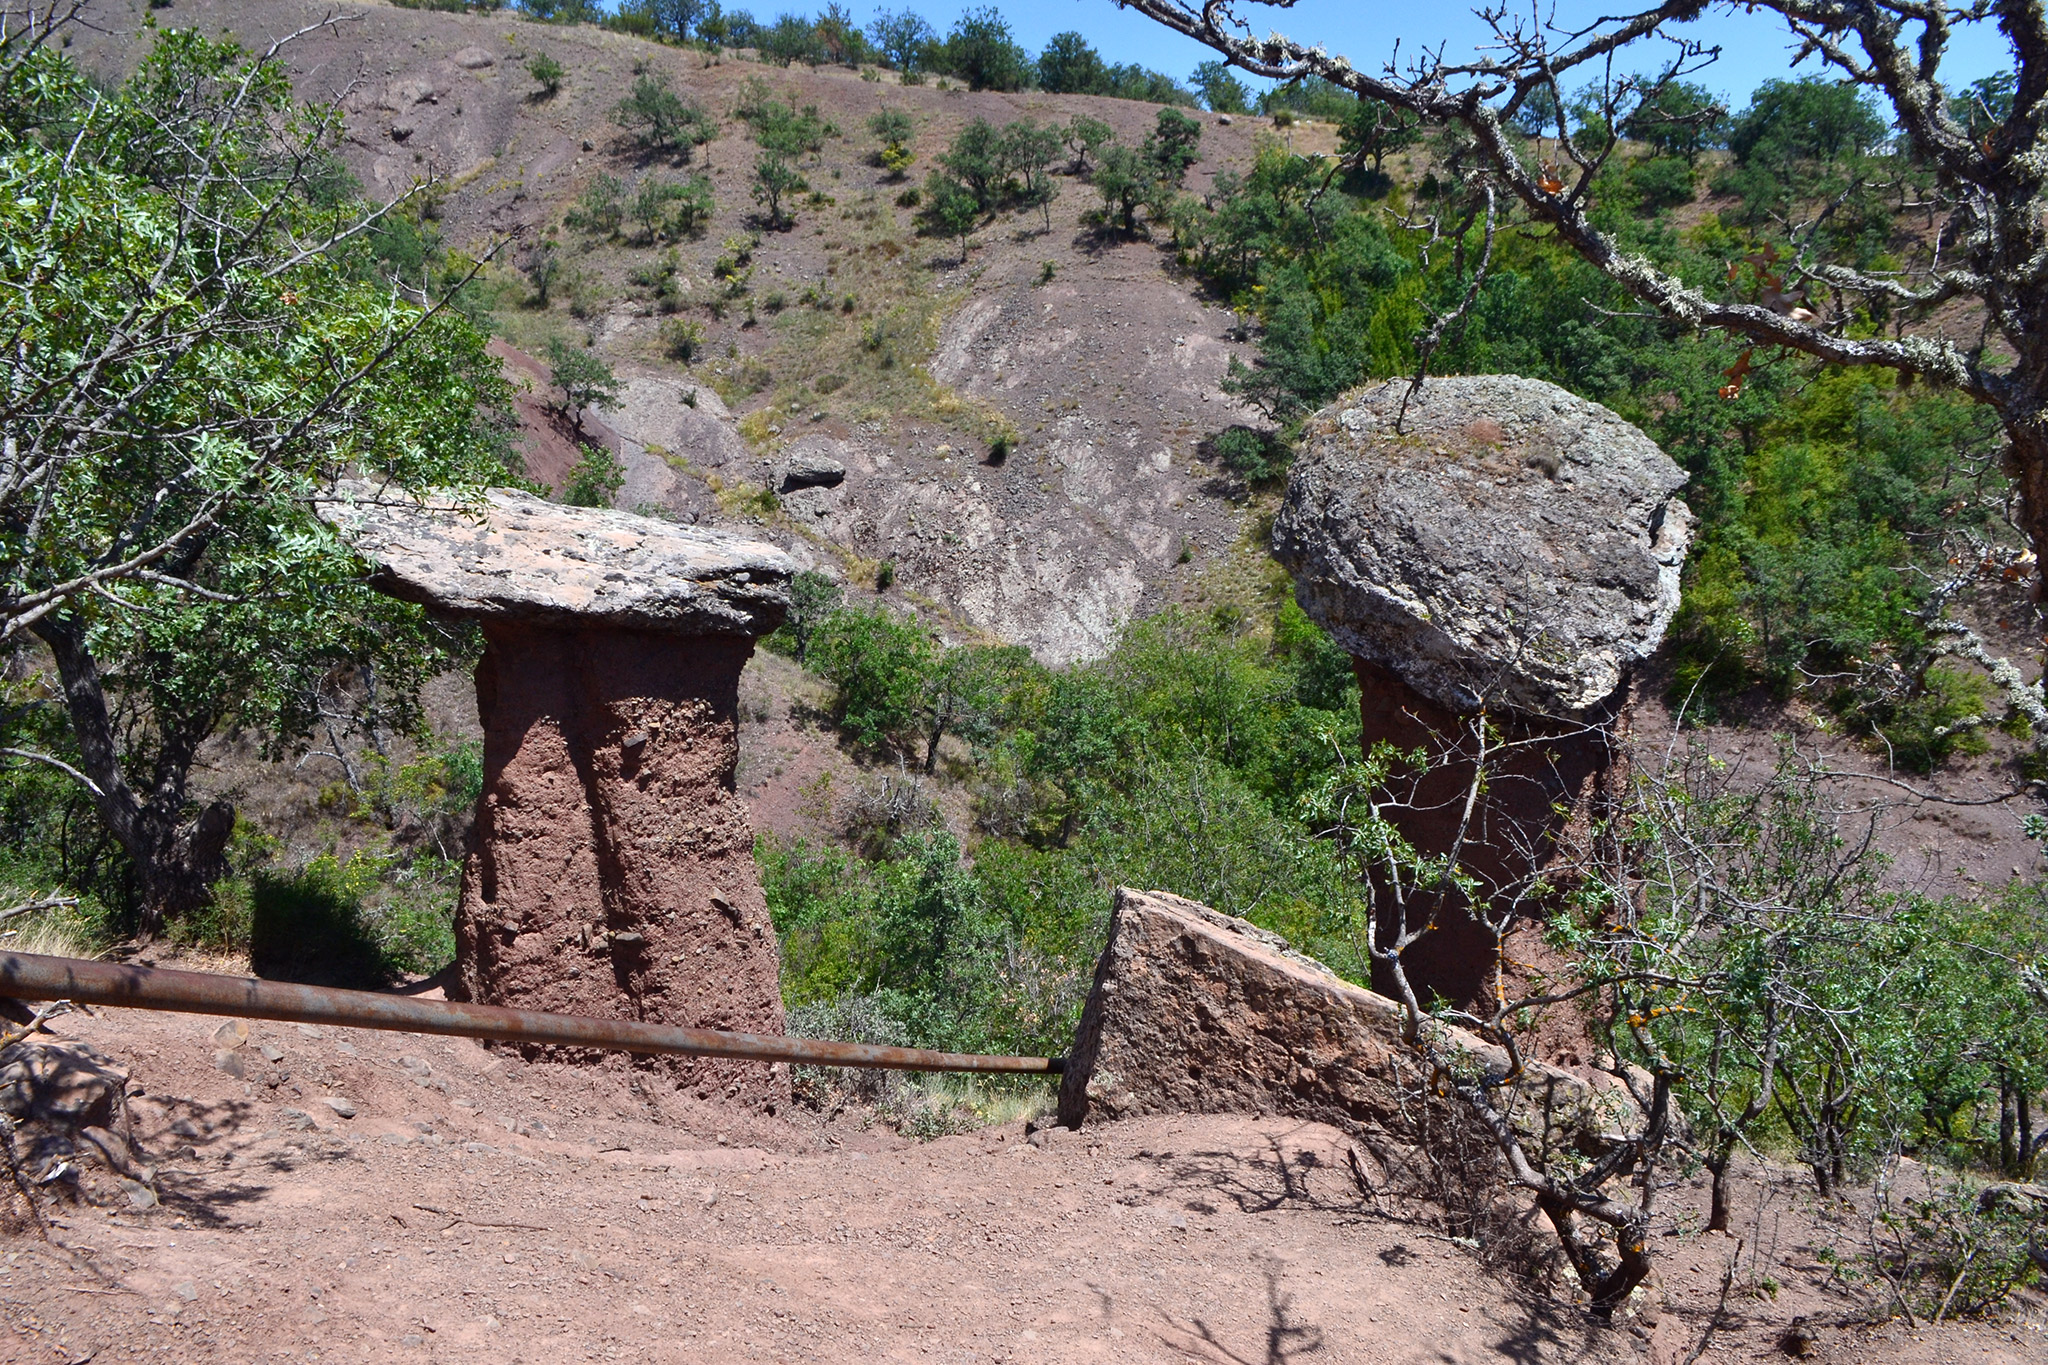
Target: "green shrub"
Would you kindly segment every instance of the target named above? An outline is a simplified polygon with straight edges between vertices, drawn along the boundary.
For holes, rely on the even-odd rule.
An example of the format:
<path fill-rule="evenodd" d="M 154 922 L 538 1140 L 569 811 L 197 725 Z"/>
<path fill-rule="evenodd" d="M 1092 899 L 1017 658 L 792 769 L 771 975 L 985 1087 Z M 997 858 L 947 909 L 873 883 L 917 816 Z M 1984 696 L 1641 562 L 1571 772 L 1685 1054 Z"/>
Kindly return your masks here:
<path fill-rule="evenodd" d="M 610 451 L 600 446 L 584 444 L 582 455 L 570 471 L 561 491 L 561 501 L 572 506 L 607 508 L 611 506 L 625 480 L 625 468 Z"/>

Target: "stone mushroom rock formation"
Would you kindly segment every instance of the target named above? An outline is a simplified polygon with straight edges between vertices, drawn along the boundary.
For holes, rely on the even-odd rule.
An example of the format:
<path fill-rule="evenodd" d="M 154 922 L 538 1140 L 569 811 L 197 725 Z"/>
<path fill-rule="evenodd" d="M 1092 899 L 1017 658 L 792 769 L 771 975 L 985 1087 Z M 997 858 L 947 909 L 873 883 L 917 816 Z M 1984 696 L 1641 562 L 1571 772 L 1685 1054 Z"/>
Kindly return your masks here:
<path fill-rule="evenodd" d="M 458 994 L 478 1003 L 761 1033 L 782 1031 L 778 950 L 753 860 L 751 823 L 735 792 L 738 679 L 756 638 L 784 620 L 792 563 L 773 545 L 607 510 L 569 508 L 501 489 L 472 505 L 347 483 L 320 512 L 371 564 L 378 587 L 441 614 L 479 621 L 487 644 L 475 676 L 484 735 L 484 782 L 457 915 Z M 636 1064 L 666 1069 L 697 1096 L 771 1107 L 787 1099 L 786 1069 L 710 1059 L 666 1058 Z"/>
<path fill-rule="evenodd" d="M 1488 897 L 1511 896 L 1528 887 L 1616 789 L 1631 670 L 1657 647 L 1675 611 L 1693 517 L 1675 494 L 1687 477 L 1649 438 L 1612 412 L 1545 382 L 1510 376 L 1468 376 L 1370 385 L 1339 400 L 1312 419 L 1273 528 L 1274 551 L 1294 576 L 1299 604 L 1352 655 L 1359 681 L 1365 746 L 1387 739 L 1400 753 L 1422 748 L 1432 759 L 1397 824 L 1423 853 L 1445 854 L 1455 846 Z M 1462 1003 L 1479 1000 L 1491 988 L 1497 966 L 1494 938 L 1460 909 L 1403 957 L 1412 981 Z M 1483 711 L 1499 742 L 1465 839 L 1458 838 L 1476 758 L 1475 717 Z"/>
<path fill-rule="evenodd" d="M 1679 577 L 1693 518 L 1676 495 L 1687 475 L 1648 437 L 1614 413 L 1546 382 L 1508 375 L 1429 379 L 1401 412 L 1410 384 L 1396 380 L 1357 391 L 1318 415 L 1307 432 L 1273 531 L 1274 551 L 1294 575 L 1300 604 L 1352 655 L 1394 672 L 1409 687 L 1445 710 L 1467 714 L 1486 704 L 1537 714 L 1581 713 L 1611 698 L 1631 666 L 1655 649 L 1679 604 Z"/>

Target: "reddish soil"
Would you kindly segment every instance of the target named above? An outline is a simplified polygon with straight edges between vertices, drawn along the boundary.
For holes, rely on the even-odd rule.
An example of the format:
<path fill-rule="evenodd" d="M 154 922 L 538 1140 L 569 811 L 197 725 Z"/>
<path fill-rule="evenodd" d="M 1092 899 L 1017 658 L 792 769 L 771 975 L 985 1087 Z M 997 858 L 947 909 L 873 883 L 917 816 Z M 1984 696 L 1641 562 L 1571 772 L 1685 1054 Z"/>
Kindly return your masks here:
<path fill-rule="evenodd" d="M 160 1174 L 160 1207 L 63 1208 L 46 1243 L 28 1232 L 0 1242 L 0 1361 L 175 1360 L 838 1361 L 1424 1362 L 1683 1361 L 1711 1315 L 1734 1239 L 1695 1233 L 1703 1191 L 1681 1182 L 1656 1226 L 1661 1279 L 1619 1326 L 1607 1328 L 1419 1224 L 1387 1215 L 1352 1180 L 1343 1137 L 1329 1128 L 1255 1117 L 1149 1119 L 1027 1138 L 1017 1124 L 914 1144 L 847 1116 L 828 1122 L 803 1109 L 770 1120 L 706 1105 L 619 1060 L 585 1070 L 499 1058 L 466 1041 L 254 1022 L 238 1051 L 246 1080 L 216 1069 L 216 1019 L 109 1011 L 56 1023 L 130 1065 L 136 1130 Z M 1924 1331 L 1839 1325 L 1858 1314 L 1814 1253 L 1856 1232 L 1815 1217 L 1795 1177 L 1747 1182 L 1765 1197 L 1739 1211 L 1746 1246 L 1709 1360 L 1773 1360 L 1786 1327 L 1803 1316 L 1818 1361 L 2007 1363 L 2043 1358 L 2044 1305 L 2030 1299 L 2012 1322 Z M 346 1119 L 320 1097 L 353 1101 Z"/>

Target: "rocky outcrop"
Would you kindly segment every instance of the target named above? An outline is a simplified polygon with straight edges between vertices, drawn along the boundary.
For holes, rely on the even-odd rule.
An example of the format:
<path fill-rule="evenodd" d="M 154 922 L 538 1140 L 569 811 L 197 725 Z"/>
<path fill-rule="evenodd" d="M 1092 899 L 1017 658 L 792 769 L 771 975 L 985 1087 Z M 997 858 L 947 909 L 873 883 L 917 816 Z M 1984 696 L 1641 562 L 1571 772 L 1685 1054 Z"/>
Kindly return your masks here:
<path fill-rule="evenodd" d="M 1417 1062 L 1401 1043 L 1401 1010 L 1395 1002 L 1342 980 L 1322 964 L 1292 951 L 1280 937 L 1177 896 L 1119 888 L 1109 934 L 1063 1078 L 1058 1119 L 1069 1128 L 1091 1121 L 1167 1113 L 1283 1113 L 1356 1130 L 1407 1131 L 1402 1104 L 1412 1107 L 1430 1090 Z M 1516 1114 L 1533 1135 L 1599 1142 L 1611 1131 L 1626 1099 L 1561 1070 L 1536 1065 L 1527 1071 Z M 1443 1030 L 1443 1045 L 1479 1069 L 1506 1075 L 1508 1054 L 1461 1030 Z"/>
<path fill-rule="evenodd" d="M 844 482 L 847 470 L 842 462 L 822 452 L 797 445 L 788 450 L 776 469 L 777 491 L 786 494 L 809 488 L 833 488 Z"/>
<path fill-rule="evenodd" d="M 1342 398 L 1311 421 L 1272 535 L 1275 552 L 1294 575 L 1298 602 L 1352 655 L 1360 686 L 1364 742 L 1427 755 L 1423 770 L 1397 774 L 1408 790 L 1392 818 L 1423 854 L 1458 854 L 1487 901 L 1524 896 L 1554 865 L 1561 849 L 1582 846 L 1622 781 L 1630 670 L 1657 646 L 1675 611 L 1692 516 L 1676 495 L 1686 476 L 1648 437 L 1611 412 L 1544 382 L 1509 376 L 1474 376 L 1374 385 Z M 1418 918 L 1434 913 L 1437 927 L 1403 956 L 1414 985 L 1466 1004 L 1487 998 L 1499 977 L 1500 945 L 1464 904 L 1413 905 Z M 1465 802 L 1484 745 L 1487 781 L 1468 822 Z M 1544 947 L 1533 940 L 1512 956 L 1540 961 Z"/>
<path fill-rule="evenodd" d="M 1653 442 L 1616 414 L 1545 382 L 1509 376 L 1431 378 L 1409 402 L 1407 381 L 1384 382 L 1341 399 L 1311 422 L 1272 533 L 1275 553 L 1294 575 L 1300 604 L 1353 656 L 1388 670 L 1436 707 L 1458 714 L 1488 706 L 1544 715 L 1583 712 L 1610 699 L 1631 667 L 1656 647 L 1679 603 L 1679 577 L 1693 518 L 1675 494 L 1687 477 Z"/>
<path fill-rule="evenodd" d="M 616 512 L 566 508 L 495 490 L 480 508 L 424 505 L 352 485 L 321 511 L 372 562 L 379 585 L 441 613 L 480 621 L 486 642 L 476 681 L 484 738 L 484 784 L 457 914 L 458 994 L 480 1003 L 753 1032 L 780 1033 L 779 955 L 753 860 L 751 822 L 736 794 L 738 681 L 756 637 L 782 622 L 791 562 L 767 544 Z M 667 1070 L 696 1095 L 773 1108 L 788 1096 L 783 1069 L 714 1059 L 663 1058 L 638 1063 Z"/>

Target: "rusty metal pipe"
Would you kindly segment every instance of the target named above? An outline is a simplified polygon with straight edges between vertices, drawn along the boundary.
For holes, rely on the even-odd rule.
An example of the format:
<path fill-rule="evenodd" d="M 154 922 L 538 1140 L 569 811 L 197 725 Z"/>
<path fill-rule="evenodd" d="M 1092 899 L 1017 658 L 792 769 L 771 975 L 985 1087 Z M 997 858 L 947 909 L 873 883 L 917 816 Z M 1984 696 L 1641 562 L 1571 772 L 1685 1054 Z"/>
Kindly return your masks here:
<path fill-rule="evenodd" d="M 971 1054 L 711 1030 L 394 996 L 376 993 L 22 953 L 0 952 L 0 996 L 29 1000 L 66 1000 L 96 1005 L 253 1018 L 600 1049 L 884 1069 L 1020 1074 L 1060 1074 L 1065 1059 Z"/>

